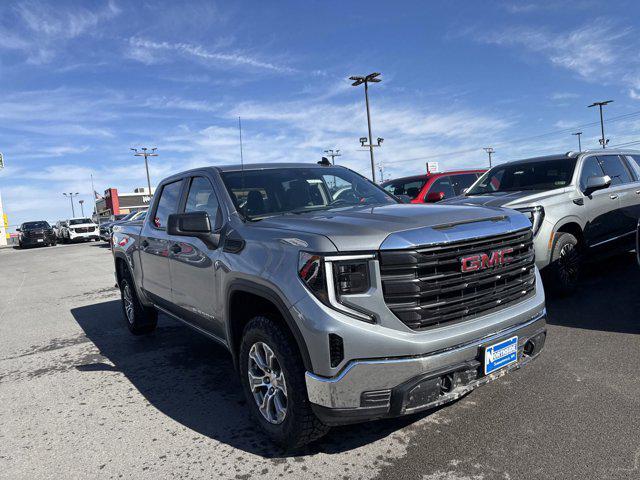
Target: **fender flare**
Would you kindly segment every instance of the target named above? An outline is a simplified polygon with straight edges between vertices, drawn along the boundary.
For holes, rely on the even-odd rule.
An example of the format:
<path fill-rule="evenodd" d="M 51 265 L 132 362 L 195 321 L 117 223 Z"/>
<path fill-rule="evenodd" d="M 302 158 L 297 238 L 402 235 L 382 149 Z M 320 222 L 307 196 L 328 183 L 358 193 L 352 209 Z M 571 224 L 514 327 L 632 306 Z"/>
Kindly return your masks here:
<path fill-rule="evenodd" d="M 230 319 L 229 311 L 232 295 L 237 292 L 246 292 L 263 298 L 273 304 L 277 309 L 285 323 L 291 332 L 295 340 L 301 355 L 305 369 L 309 371 L 313 372 L 311 359 L 303 336 L 297 324 L 293 318 L 284 298 L 274 289 L 250 280 L 244 279 L 235 279 L 229 283 L 227 289 L 224 315 L 225 319 L 229 348 L 233 357 L 234 365 L 238 366 L 238 353 L 232 343 L 233 335 L 233 323 Z"/>

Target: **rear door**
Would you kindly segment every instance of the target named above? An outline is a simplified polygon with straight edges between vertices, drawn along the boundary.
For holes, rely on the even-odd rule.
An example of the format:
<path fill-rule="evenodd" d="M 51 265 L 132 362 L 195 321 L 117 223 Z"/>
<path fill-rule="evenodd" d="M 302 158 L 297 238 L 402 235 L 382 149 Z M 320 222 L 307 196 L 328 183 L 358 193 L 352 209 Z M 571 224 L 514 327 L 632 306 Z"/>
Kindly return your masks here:
<path fill-rule="evenodd" d="M 169 263 L 169 249 L 173 240 L 166 232 L 167 220 L 170 214 L 177 213 L 181 200 L 184 180 L 179 179 L 174 181 L 163 184 L 157 193 L 159 197 L 152 213 L 144 224 L 140 238 L 140 260 L 142 268 L 142 287 L 150 298 L 159 305 L 165 308 L 170 308 L 172 300 L 171 283 Z"/>
<path fill-rule="evenodd" d="M 594 247 L 608 242 L 617 236 L 621 228 L 621 223 L 619 213 L 619 204 L 618 194 L 613 188 L 613 182 L 611 187 L 596 191 L 587 196 L 583 196 L 583 204 L 585 208 L 584 215 L 587 221 L 584 231 L 585 241 L 587 246 Z M 588 178 L 594 176 L 601 176 L 605 174 L 602 168 L 601 163 L 596 156 L 590 156 L 585 159 L 582 164 L 580 176 L 580 190 L 584 191 Z"/>
<path fill-rule="evenodd" d="M 210 249 L 200 238 L 182 236 L 176 237 L 169 247 L 169 260 L 173 298 L 173 307 L 181 318 L 212 333 L 221 339 L 226 338 L 221 316 L 216 309 L 219 303 L 219 290 L 216 283 L 216 273 L 215 264 L 219 257 L 222 248 Z M 186 200 L 184 207 L 180 210 L 185 212 L 206 211 L 213 229 L 221 222 L 218 198 L 211 182 L 205 175 L 192 177 L 188 180 Z"/>
<path fill-rule="evenodd" d="M 451 176 L 443 176 L 434 180 L 429 189 L 427 195 L 426 200 L 429 194 L 436 193 L 443 193 L 444 195 L 442 199 L 449 198 L 456 196 L 456 194 L 452 185 Z"/>

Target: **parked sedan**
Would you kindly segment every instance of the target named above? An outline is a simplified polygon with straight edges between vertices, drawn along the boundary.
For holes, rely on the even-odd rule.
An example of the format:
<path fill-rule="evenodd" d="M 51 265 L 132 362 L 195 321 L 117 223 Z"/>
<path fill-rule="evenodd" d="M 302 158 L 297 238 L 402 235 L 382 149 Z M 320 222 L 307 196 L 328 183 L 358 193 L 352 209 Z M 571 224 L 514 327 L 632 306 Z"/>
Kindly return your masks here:
<path fill-rule="evenodd" d="M 19 247 L 22 248 L 29 246 L 49 246 L 56 245 L 57 239 L 54 230 L 47 221 L 33 221 L 23 223 L 17 230 L 19 233 Z"/>
<path fill-rule="evenodd" d="M 384 182 L 381 185 L 386 191 L 398 197 L 402 196 L 406 196 L 410 198 L 410 203 L 433 203 L 462 194 L 466 189 L 472 185 L 485 170 L 466 170 L 460 171 L 441 172 L 395 179 Z"/>

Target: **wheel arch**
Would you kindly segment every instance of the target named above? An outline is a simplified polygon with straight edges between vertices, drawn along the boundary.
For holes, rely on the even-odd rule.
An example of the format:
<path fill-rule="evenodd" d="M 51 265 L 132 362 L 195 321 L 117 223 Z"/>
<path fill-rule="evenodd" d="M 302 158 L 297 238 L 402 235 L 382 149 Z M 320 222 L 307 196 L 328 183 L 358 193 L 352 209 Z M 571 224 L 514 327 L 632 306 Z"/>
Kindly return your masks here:
<path fill-rule="evenodd" d="M 264 285 L 245 279 L 237 279 L 230 284 L 227 290 L 225 308 L 225 316 L 228 344 L 236 369 L 238 365 L 239 346 L 244 328 L 253 316 L 273 314 L 274 320 L 280 319 L 284 327 L 288 330 L 295 341 L 303 361 L 304 367 L 309 371 L 313 371 L 311 359 L 303 336 L 298 326 L 295 322 L 284 299 L 274 290 Z"/>

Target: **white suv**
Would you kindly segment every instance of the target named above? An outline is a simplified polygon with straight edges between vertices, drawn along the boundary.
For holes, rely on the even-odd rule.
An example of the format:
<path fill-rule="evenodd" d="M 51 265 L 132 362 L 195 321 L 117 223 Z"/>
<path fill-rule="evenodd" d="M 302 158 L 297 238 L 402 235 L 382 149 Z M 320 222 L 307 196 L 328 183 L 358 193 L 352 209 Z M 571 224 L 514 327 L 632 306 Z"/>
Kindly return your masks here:
<path fill-rule="evenodd" d="M 63 241 L 66 242 L 81 241 L 94 240 L 98 241 L 100 239 L 99 234 L 99 226 L 89 218 L 81 218 L 74 218 L 66 220 L 66 225 L 63 231 Z"/>

